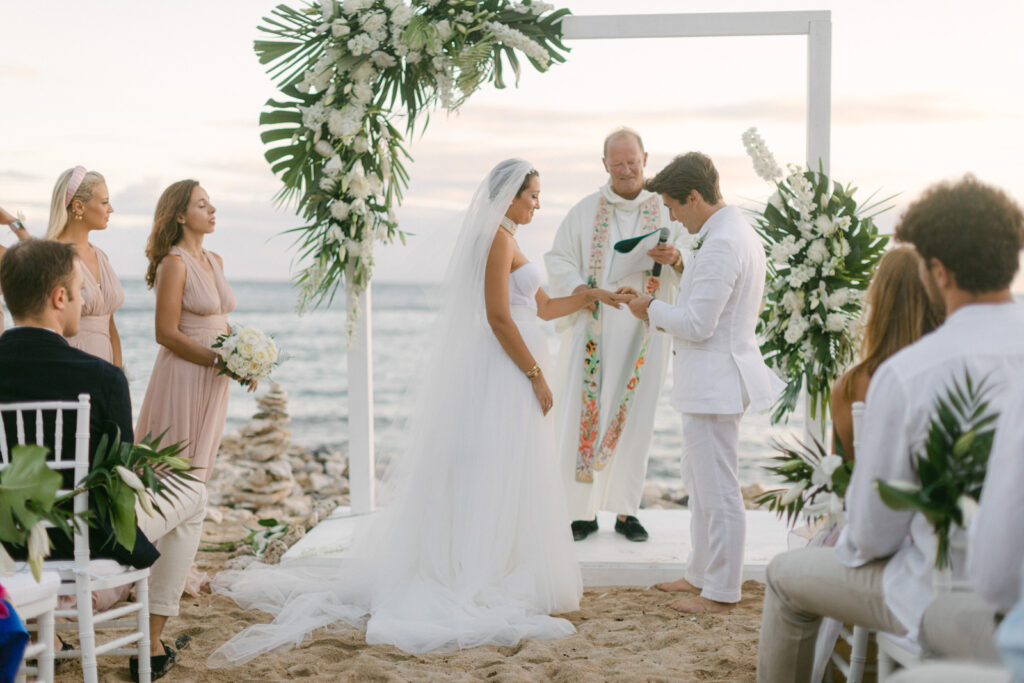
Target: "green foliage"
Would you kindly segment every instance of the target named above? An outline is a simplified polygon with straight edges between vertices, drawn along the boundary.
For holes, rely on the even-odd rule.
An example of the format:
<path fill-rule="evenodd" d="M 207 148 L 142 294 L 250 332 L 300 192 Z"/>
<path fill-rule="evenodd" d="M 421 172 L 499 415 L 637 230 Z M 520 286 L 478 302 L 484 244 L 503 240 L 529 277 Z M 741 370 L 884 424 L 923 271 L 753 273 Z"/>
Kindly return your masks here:
<path fill-rule="evenodd" d="M 963 383 L 955 380 L 946 394 L 938 399 L 929 423 L 928 434 L 922 449 L 913 456 L 913 465 L 918 478 L 918 482 L 905 482 L 876 480 L 875 484 L 884 503 L 895 510 L 912 510 L 923 514 L 935 531 L 939 543 L 934 566 L 940 569 L 950 566 L 950 535 L 954 526 L 965 528 L 967 524 L 962 505 L 965 497 L 976 501 L 980 500 L 998 413 L 989 410 L 989 394 L 991 390 L 984 380 L 975 385 L 968 371 Z"/>
<path fill-rule="evenodd" d="M 755 228 L 764 241 L 769 258 L 764 305 L 757 330 L 763 340 L 761 350 L 767 362 L 787 378 L 787 385 L 772 413 L 773 424 L 786 419 L 796 406 L 804 386 L 811 397 L 809 420 L 817 420 L 824 428 L 834 382 L 853 363 L 857 342 L 856 324 L 863 309 L 864 294 L 890 238 L 879 233 L 873 218 L 890 207 L 886 204 L 892 197 L 876 201 L 870 195 L 860 207 L 855 199 L 856 187 L 833 182 L 823 171 L 797 171 L 775 182 L 777 192 L 760 213 L 755 213 Z"/>
<path fill-rule="evenodd" d="M 813 437 L 810 445 L 798 440 L 795 447 L 789 446 L 778 440 L 774 441 L 773 448 L 781 454 L 771 458 L 776 464 L 763 467 L 781 480 L 788 486 L 767 491 L 754 501 L 760 506 L 765 506 L 787 522 L 790 526 L 794 526 L 803 512 L 811 519 L 837 513 L 832 507 L 831 493 L 843 500 L 852 475 L 853 462 L 842 458 L 842 454 L 829 454 L 821 442 Z"/>
<path fill-rule="evenodd" d="M 32 528 L 40 521 L 45 521 L 70 533 L 71 514 L 55 507 L 62 480 L 60 474 L 48 468 L 46 464 L 47 447 L 34 445 L 20 445 L 12 447 L 10 465 L 0 473 L 0 540 L 19 546 L 26 545 Z"/>
<path fill-rule="evenodd" d="M 505 88 L 510 73 L 517 83 L 522 69 L 517 51 L 522 50 L 533 67 L 540 71 L 565 60 L 566 47 L 561 41 L 561 22 L 569 10 L 552 11 L 530 0 L 519 4 L 504 0 L 447 0 L 443 3 L 414 0 L 411 6 L 380 0 L 341 5 L 328 0 L 295 8 L 282 4 L 273 9 L 258 28 L 267 37 L 254 43 L 255 52 L 275 81 L 281 96 L 270 100 L 260 118 L 266 159 L 283 183 L 277 201 L 294 204 L 303 224 L 290 230 L 302 268 L 295 280 L 300 289 L 300 309 L 331 303 L 343 281 L 358 291 L 368 284 L 372 274 L 374 241 L 406 241 L 394 214 L 409 180 L 404 136 L 426 128 L 430 109 L 440 105 L 451 112 L 488 81 Z"/>

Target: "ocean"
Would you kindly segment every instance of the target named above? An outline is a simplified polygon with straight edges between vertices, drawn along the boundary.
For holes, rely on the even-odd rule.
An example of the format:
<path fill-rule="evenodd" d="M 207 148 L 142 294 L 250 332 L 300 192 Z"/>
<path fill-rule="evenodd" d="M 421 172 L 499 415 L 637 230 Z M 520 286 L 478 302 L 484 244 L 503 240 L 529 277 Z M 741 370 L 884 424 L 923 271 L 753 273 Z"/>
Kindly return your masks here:
<path fill-rule="evenodd" d="M 275 370 L 273 377 L 287 391 L 293 441 L 309 448 L 324 446 L 346 453 L 348 438 L 344 298 L 340 293 L 333 308 L 313 311 L 301 316 L 295 312 L 296 294 L 289 282 L 231 281 L 239 304 L 230 321 L 255 326 L 270 334 L 289 358 Z M 436 313 L 437 285 L 374 283 L 372 293 L 375 435 L 375 451 L 384 458 L 402 446 L 402 427 L 409 414 L 412 398 L 409 392 Z M 133 406 L 137 417 L 158 348 L 154 340 L 154 295 L 141 280 L 123 279 L 126 301 L 115 317 L 128 370 Z M 743 484 L 771 481 L 760 466 L 772 455 L 772 436 L 803 435 L 802 417 L 796 414 L 786 426 L 771 427 L 767 414 L 750 414 L 740 424 L 740 477 Z M 681 450 L 680 415 L 669 406 L 670 374 L 657 408 L 647 480 L 679 485 L 678 463 Z M 226 430 L 229 434 L 250 419 L 256 408 L 255 397 L 232 383 Z M 557 358 L 560 336 L 555 333 L 553 323 L 540 322 L 548 334 L 553 358 Z"/>

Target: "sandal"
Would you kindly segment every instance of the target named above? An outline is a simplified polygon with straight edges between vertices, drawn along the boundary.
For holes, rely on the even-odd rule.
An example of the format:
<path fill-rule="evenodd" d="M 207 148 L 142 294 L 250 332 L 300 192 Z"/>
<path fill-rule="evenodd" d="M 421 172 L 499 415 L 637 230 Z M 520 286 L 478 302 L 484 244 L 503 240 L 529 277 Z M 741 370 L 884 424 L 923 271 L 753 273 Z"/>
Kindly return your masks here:
<path fill-rule="evenodd" d="M 167 674 L 177 664 L 177 653 L 174 649 L 167 645 L 162 643 L 165 655 L 150 656 L 151 670 L 151 680 L 156 680 Z M 134 683 L 138 683 L 139 679 L 138 664 L 138 658 L 133 656 L 129 660 L 129 667 L 131 679 Z"/>

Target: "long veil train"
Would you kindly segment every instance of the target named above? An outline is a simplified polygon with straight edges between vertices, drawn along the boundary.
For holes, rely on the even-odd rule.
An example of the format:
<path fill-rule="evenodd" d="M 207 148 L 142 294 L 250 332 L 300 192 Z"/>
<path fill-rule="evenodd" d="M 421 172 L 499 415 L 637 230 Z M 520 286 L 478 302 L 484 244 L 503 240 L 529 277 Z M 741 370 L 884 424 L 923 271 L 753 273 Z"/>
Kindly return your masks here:
<path fill-rule="evenodd" d="M 411 423 L 409 445 L 396 468 L 393 501 L 359 528 L 345 563 L 335 558 L 308 558 L 270 566 L 255 564 L 242 571 L 221 572 L 213 588 L 247 608 L 256 608 L 275 614 L 273 623 L 250 626 L 215 651 L 207 662 L 212 667 L 239 665 L 266 651 L 299 644 L 317 627 L 365 627 L 367 643 L 390 643 L 408 652 L 459 649 L 484 644 L 512 645 L 522 638 L 558 638 L 575 632 L 569 621 L 548 615 L 578 610 L 581 587 L 556 460 L 552 420 L 541 413 L 528 381 L 503 350 L 487 324 L 483 286 L 485 264 L 498 224 L 532 166 L 513 158 L 498 164 L 475 192 L 445 275 L 442 302 Z M 516 319 L 523 337 L 546 372 L 550 371 L 545 339 L 534 320 Z"/>

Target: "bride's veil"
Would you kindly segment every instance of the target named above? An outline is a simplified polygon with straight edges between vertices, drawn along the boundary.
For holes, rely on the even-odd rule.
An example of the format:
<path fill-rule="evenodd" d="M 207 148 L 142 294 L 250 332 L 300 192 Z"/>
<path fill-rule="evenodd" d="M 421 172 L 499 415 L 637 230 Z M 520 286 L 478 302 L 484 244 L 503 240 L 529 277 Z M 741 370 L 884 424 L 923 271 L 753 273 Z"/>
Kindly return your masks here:
<path fill-rule="evenodd" d="M 439 503 L 457 489 L 457 454 L 463 434 L 473 427 L 473 409 L 488 402 L 486 383 L 479 380 L 491 369 L 497 342 L 488 325 L 484 301 L 484 273 L 489 250 L 501 220 L 533 166 L 518 158 L 499 162 L 475 191 L 451 254 L 442 289 L 441 304 L 415 390 L 416 399 L 404 450 L 397 457 L 389 475 L 387 505 L 359 523 L 344 562 L 336 557 L 303 558 L 272 566 L 254 564 L 242 571 L 223 571 L 214 579 L 214 591 L 232 597 L 242 608 L 257 608 L 275 615 L 274 623 L 251 626 L 215 651 L 207 662 L 212 667 L 239 665 L 268 650 L 298 645 L 315 629 L 340 623 L 365 627 L 368 612 L 386 603 L 424 596 L 420 586 L 447 585 L 454 565 L 449 550 L 453 521 L 435 511 L 449 507 Z M 431 608 L 428 599 L 417 605 L 425 612 Z"/>

